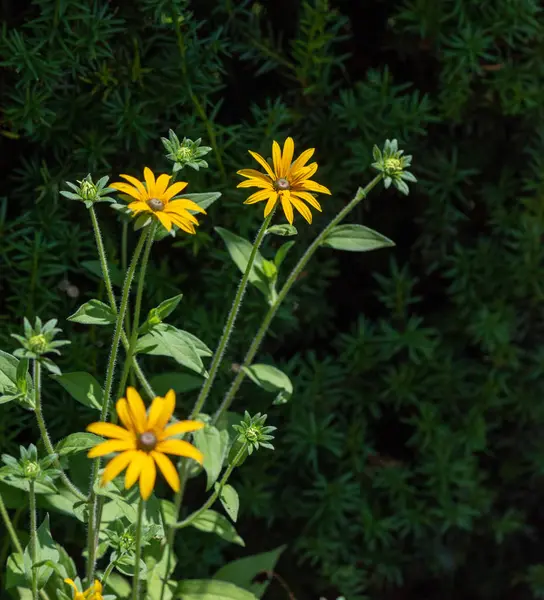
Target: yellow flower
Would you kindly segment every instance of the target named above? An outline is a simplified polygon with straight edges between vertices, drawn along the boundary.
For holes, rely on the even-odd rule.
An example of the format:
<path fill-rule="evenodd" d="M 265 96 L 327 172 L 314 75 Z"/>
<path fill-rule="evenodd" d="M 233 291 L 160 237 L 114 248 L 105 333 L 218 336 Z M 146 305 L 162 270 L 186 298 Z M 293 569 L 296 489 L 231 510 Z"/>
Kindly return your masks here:
<path fill-rule="evenodd" d="M 187 182 L 176 182 L 169 186 L 170 176 L 162 173 L 156 180 L 154 173 L 146 166 L 144 170 L 145 185 L 134 177 L 125 174 L 119 175 L 130 183 L 120 182 L 111 183 L 109 187 L 113 188 L 136 199 L 127 206 L 135 215 L 146 211 L 152 216 L 158 219 L 167 231 L 171 231 L 173 223 L 181 229 L 192 234 L 196 233 L 194 226 L 199 224 L 197 220 L 188 210 L 206 214 L 206 211 L 193 201 L 186 199 L 172 199 L 187 186 Z"/>
<path fill-rule="evenodd" d="M 87 427 L 87 431 L 112 439 L 99 444 L 90 450 L 88 454 L 89 459 L 99 457 L 115 452 L 120 452 L 107 465 L 102 476 L 102 486 L 118 476 L 127 467 L 125 478 L 125 489 L 130 488 L 139 479 L 140 492 L 143 499 L 148 499 L 152 492 L 155 484 L 157 465 L 172 489 L 177 492 L 180 486 L 180 480 L 176 469 L 166 454 L 189 457 L 202 464 L 203 456 L 199 450 L 186 441 L 171 438 L 176 435 L 198 430 L 204 427 L 204 423 L 190 420 L 182 421 L 167 426 L 172 416 L 175 406 L 175 394 L 172 389 L 163 397 L 155 397 L 147 413 L 142 398 L 134 388 L 128 387 L 125 398 L 118 399 L 116 406 L 117 415 L 124 427 L 106 422 L 94 422 Z"/>
<path fill-rule="evenodd" d="M 103 600 L 102 592 L 103 588 L 101 583 L 97 580 L 94 581 L 94 584 L 89 587 L 86 591 L 80 592 L 77 587 L 75 583 L 72 579 L 68 578 L 63 581 L 70 585 L 74 590 L 74 595 L 73 600 Z"/>
<path fill-rule="evenodd" d="M 274 141 L 272 149 L 273 169 L 262 156 L 249 150 L 251 156 L 265 169 L 266 174 L 260 172 L 253 169 L 243 169 L 237 173 L 249 179 L 242 182 L 236 187 L 243 188 L 256 187 L 262 190 L 251 195 L 244 203 L 249 204 L 267 200 L 263 216 L 267 217 L 280 199 L 285 216 L 291 225 L 293 221 L 293 206 L 311 224 L 313 215 L 305 202 L 321 212 L 321 206 L 311 192 L 331 193 L 329 189 L 309 179 L 317 172 L 318 165 L 314 162 L 306 166 L 307 161 L 312 157 L 315 149 L 309 149 L 305 151 L 293 162 L 294 144 L 292 137 L 288 137 L 285 141 L 282 154 L 279 144 Z"/>

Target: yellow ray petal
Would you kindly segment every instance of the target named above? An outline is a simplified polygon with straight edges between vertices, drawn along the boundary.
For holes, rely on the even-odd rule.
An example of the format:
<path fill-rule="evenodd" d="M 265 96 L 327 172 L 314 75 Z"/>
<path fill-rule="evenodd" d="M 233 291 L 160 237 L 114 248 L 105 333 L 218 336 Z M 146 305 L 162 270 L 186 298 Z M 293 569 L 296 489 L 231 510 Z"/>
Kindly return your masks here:
<path fill-rule="evenodd" d="M 126 429 L 135 433 L 136 431 L 131 416 L 128 404 L 126 398 L 122 398 L 117 401 L 116 406 L 116 410 L 117 414 L 123 425 Z"/>
<path fill-rule="evenodd" d="M 154 213 L 155 216 L 165 228 L 168 232 L 170 232 L 172 228 L 172 222 L 171 218 L 167 215 L 165 211 L 156 211 L 158 212 Z"/>
<path fill-rule="evenodd" d="M 133 434 L 129 431 L 115 424 L 103 422 L 91 423 L 86 429 L 88 431 L 104 437 L 114 438 L 120 440 L 129 440 L 133 439 Z"/>
<path fill-rule="evenodd" d="M 166 174 L 161 174 L 157 179 L 155 185 L 155 197 L 160 199 L 165 192 L 168 186 L 171 176 Z"/>
<path fill-rule="evenodd" d="M 290 200 L 290 194 L 287 189 L 280 194 L 282 207 L 284 211 L 286 217 L 289 223 L 293 224 L 294 215 L 293 214 L 293 209 Z"/>
<path fill-rule="evenodd" d="M 254 193 L 247 198 L 243 203 L 248 205 L 253 204 L 267 199 L 274 193 L 267 189 L 268 190 L 262 190 Z"/>
<path fill-rule="evenodd" d="M 142 467 L 145 463 L 146 456 L 147 456 L 145 452 L 138 450 L 132 456 L 125 475 L 125 489 L 128 489 L 134 485 L 140 475 Z"/>
<path fill-rule="evenodd" d="M 237 188 L 243 188 L 256 187 L 264 189 L 268 189 L 272 191 L 274 189 L 273 185 L 270 181 L 266 181 L 259 179 L 251 179 L 241 182 L 237 186 Z"/>
<path fill-rule="evenodd" d="M 115 452 L 136 449 L 136 439 L 131 440 L 110 440 L 99 444 L 91 449 L 88 453 L 88 458 L 96 458 Z"/>
<path fill-rule="evenodd" d="M 291 171 L 292 173 L 302 168 L 313 155 L 315 151 L 315 148 L 311 148 L 301 153 L 301 154 L 293 163 L 291 167 Z"/>
<path fill-rule="evenodd" d="M 169 210 L 182 208 L 185 210 L 192 210 L 203 214 L 207 214 L 205 209 L 204 209 L 199 205 L 195 202 L 189 199 L 177 199 L 168 204 L 165 210 Z"/>
<path fill-rule="evenodd" d="M 141 195 L 142 198 L 147 198 L 147 193 L 145 188 L 141 181 L 140 181 L 136 178 L 132 176 L 124 174 L 122 174 L 119 176 L 125 179 L 135 187 Z"/>
<path fill-rule="evenodd" d="M 310 180 L 305 180 L 299 183 L 298 183 L 296 187 L 301 190 L 318 192 L 325 193 L 331 195 L 330 190 L 324 186 Z"/>
<path fill-rule="evenodd" d="M 169 187 L 165 191 L 160 199 L 164 202 L 168 201 L 183 190 L 187 186 L 187 182 L 176 182 Z"/>
<path fill-rule="evenodd" d="M 176 435 L 199 430 L 206 426 L 203 422 L 191 420 L 184 420 L 171 425 L 166 428 L 161 435 L 161 439 L 165 439 Z"/>
<path fill-rule="evenodd" d="M 249 178 L 261 179 L 259 180 L 267 181 L 271 183 L 271 181 L 268 175 L 262 173 L 254 169 L 244 169 L 237 171 L 237 174 Z"/>
<path fill-rule="evenodd" d="M 102 485 L 104 485 L 111 481 L 121 473 L 131 462 L 139 452 L 135 450 L 129 450 L 118 455 L 109 461 L 103 473 L 101 480 Z"/>
<path fill-rule="evenodd" d="M 315 173 L 319 165 L 315 162 L 299 170 L 291 173 L 291 184 L 294 185 L 298 182 L 306 179 L 310 179 Z"/>
<path fill-rule="evenodd" d="M 282 176 L 285 177 L 289 172 L 291 165 L 293 157 L 294 151 L 294 142 L 291 136 L 285 140 L 283 149 L 281 165 Z"/>
<path fill-rule="evenodd" d="M 190 213 L 186 209 L 181 206 L 176 206 L 178 203 L 178 201 L 174 201 L 166 206 L 164 212 L 170 215 L 176 215 L 181 218 L 181 219 L 198 225 L 198 221 L 195 216 Z"/>
<path fill-rule="evenodd" d="M 146 167 L 144 169 L 144 176 L 146 183 L 147 189 L 147 193 L 150 198 L 156 197 L 155 194 L 155 178 L 154 174 L 150 168 Z"/>
<path fill-rule="evenodd" d="M 140 201 L 143 199 L 141 195 L 137 189 L 130 185 L 126 183 L 122 182 L 111 183 L 110 187 L 128 195 Z"/>
<path fill-rule="evenodd" d="M 64 581 L 64 582 L 72 587 L 76 593 L 78 593 L 78 589 L 74 581 L 73 580 L 69 578 L 65 578 Z"/>
<path fill-rule="evenodd" d="M 174 224 L 184 231 L 190 234 L 197 234 L 193 224 L 187 221 L 176 214 L 172 214 L 171 217 Z"/>
<path fill-rule="evenodd" d="M 146 431 L 155 430 L 157 422 L 163 411 L 164 407 L 165 399 L 162 397 L 158 396 L 154 398 L 148 411 L 147 418 Z"/>
<path fill-rule="evenodd" d="M 272 156 L 274 168 L 275 175 L 275 179 L 282 177 L 282 169 L 281 150 L 279 144 L 274 140 L 272 147 Z"/>
<path fill-rule="evenodd" d="M 312 222 L 312 214 L 310 210 L 302 201 L 297 199 L 292 193 L 290 199 L 292 204 L 309 224 L 313 223 Z"/>
<path fill-rule="evenodd" d="M 150 497 L 154 487 L 156 478 L 156 469 L 154 460 L 149 454 L 145 454 L 139 478 L 140 493 L 144 501 Z"/>
<path fill-rule="evenodd" d="M 127 389 L 126 396 L 133 423 L 138 433 L 144 433 L 147 419 L 145 405 L 141 397 L 134 387 L 128 387 Z"/>
<path fill-rule="evenodd" d="M 275 192 L 274 193 L 270 195 L 269 199 L 265 207 L 264 214 L 265 219 L 270 213 L 275 206 L 277 202 L 278 198 L 278 194 L 279 193 Z"/>
<path fill-rule="evenodd" d="M 139 201 L 129 203 L 127 208 L 135 213 L 144 212 L 153 212 L 146 202 Z"/>
<path fill-rule="evenodd" d="M 275 181 L 276 177 L 272 169 L 266 160 L 260 155 L 254 152 L 250 151 L 249 150 L 250 155 L 262 166 L 270 177 Z"/>
<path fill-rule="evenodd" d="M 201 464 L 203 461 L 203 456 L 200 451 L 188 442 L 181 440 L 167 439 L 169 440 L 160 441 L 155 448 L 156 451 L 170 454 L 192 458 Z"/>
<path fill-rule="evenodd" d="M 321 206 L 317 200 L 313 195 L 308 192 L 302 191 L 298 191 L 291 190 L 291 196 L 298 197 L 307 202 L 318 211 L 322 212 Z"/>
<path fill-rule="evenodd" d="M 164 402 L 162 411 L 157 421 L 156 426 L 162 431 L 170 420 L 174 412 L 176 404 L 176 398 L 174 390 L 170 389 L 167 393 L 164 398 Z"/>
<path fill-rule="evenodd" d="M 176 469 L 169 458 L 164 454 L 160 453 L 152 450 L 151 455 L 155 461 L 163 475 L 166 480 L 175 493 L 179 490 L 180 486 L 180 481 L 179 476 Z"/>

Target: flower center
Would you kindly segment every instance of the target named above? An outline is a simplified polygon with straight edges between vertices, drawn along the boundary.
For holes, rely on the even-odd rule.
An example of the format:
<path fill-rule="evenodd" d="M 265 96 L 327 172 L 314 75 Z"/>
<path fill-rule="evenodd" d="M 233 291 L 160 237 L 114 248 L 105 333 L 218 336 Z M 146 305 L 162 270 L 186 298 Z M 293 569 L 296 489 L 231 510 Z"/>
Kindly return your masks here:
<path fill-rule="evenodd" d="M 402 171 L 402 163 L 400 159 L 393 157 L 385 159 L 384 163 L 386 168 L 389 172 L 397 172 Z"/>
<path fill-rule="evenodd" d="M 154 198 L 152 198 L 147 201 L 148 206 L 152 209 L 151 210 L 155 212 L 160 211 L 164 210 L 164 204 L 160 199 Z"/>
<path fill-rule="evenodd" d="M 139 445 L 138 443 L 139 448 L 143 450 L 148 452 L 154 449 L 157 443 L 157 438 L 153 432 L 148 431 L 141 434 L 139 438 Z"/>
<path fill-rule="evenodd" d="M 276 182 L 276 188 L 279 190 L 286 190 L 290 188 L 290 186 L 289 181 L 285 178 L 279 178 Z"/>
<path fill-rule="evenodd" d="M 47 340 L 43 334 L 39 334 L 31 337 L 28 342 L 31 350 L 37 353 L 43 353 L 47 348 Z"/>

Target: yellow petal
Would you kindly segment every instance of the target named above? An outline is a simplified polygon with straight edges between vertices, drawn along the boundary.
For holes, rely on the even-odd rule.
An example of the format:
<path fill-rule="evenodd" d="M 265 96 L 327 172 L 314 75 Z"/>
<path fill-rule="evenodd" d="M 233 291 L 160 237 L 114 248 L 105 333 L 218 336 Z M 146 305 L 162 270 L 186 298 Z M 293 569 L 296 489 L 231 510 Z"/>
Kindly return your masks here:
<path fill-rule="evenodd" d="M 135 428 L 131 416 L 127 401 L 125 398 L 122 398 L 117 401 L 116 406 L 116 411 L 119 418 L 121 422 L 126 429 L 135 433 Z"/>
<path fill-rule="evenodd" d="M 331 195 L 331 193 L 329 189 L 313 181 L 309 180 L 305 180 L 298 184 L 297 183 L 297 187 L 303 190 L 307 191 L 311 191 L 325 193 Z"/>
<path fill-rule="evenodd" d="M 176 435 L 199 430 L 206 426 L 203 422 L 191 420 L 184 420 L 171 425 L 166 428 L 161 435 L 161 439 L 165 439 Z"/>
<path fill-rule="evenodd" d="M 166 174 L 162 174 L 156 179 L 155 190 L 155 197 L 161 198 L 165 192 L 168 186 L 171 176 Z"/>
<path fill-rule="evenodd" d="M 148 211 L 146 212 L 153 212 L 146 202 L 139 201 L 129 203 L 127 208 L 135 213 Z"/>
<path fill-rule="evenodd" d="M 134 439 L 132 440 L 110 440 L 99 444 L 91 449 L 88 453 L 88 458 L 95 458 L 106 455 L 111 453 L 116 452 L 134 449 L 136 448 L 136 440 Z"/>
<path fill-rule="evenodd" d="M 293 157 L 294 151 L 294 142 L 291 136 L 285 140 L 284 144 L 282 158 L 282 166 L 281 164 L 282 172 L 282 176 L 285 177 L 289 172 L 291 165 Z"/>
<path fill-rule="evenodd" d="M 147 419 L 145 405 L 141 397 L 134 387 L 128 387 L 127 390 L 126 395 L 132 420 L 138 433 L 144 433 Z"/>
<path fill-rule="evenodd" d="M 273 192 L 275 193 L 271 194 L 269 199 L 265 207 L 264 214 L 265 219 L 269 214 L 276 205 L 278 198 L 278 192 Z"/>
<path fill-rule="evenodd" d="M 146 429 L 147 431 L 155 429 L 158 420 L 164 410 L 165 400 L 163 397 L 157 396 L 153 400 L 148 412 Z"/>
<path fill-rule="evenodd" d="M 321 206 L 317 200 L 313 195 L 308 192 L 296 190 L 291 189 L 291 197 L 296 196 L 294 197 L 299 197 L 303 200 L 307 202 L 318 211 L 322 212 Z"/>
<path fill-rule="evenodd" d="M 124 178 L 136 188 L 140 194 L 142 198 L 147 198 L 147 195 L 146 190 L 144 186 L 141 181 L 140 181 L 136 178 L 132 176 L 124 174 L 121 174 L 120 177 Z"/>
<path fill-rule="evenodd" d="M 293 225 L 293 220 L 294 216 L 293 213 L 293 209 L 290 200 L 290 194 L 287 189 L 280 194 L 282 207 L 284 211 L 286 217 L 289 223 Z"/>
<path fill-rule="evenodd" d="M 310 179 L 315 173 L 319 165 L 315 162 L 295 172 L 291 172 L 291 184 L 294 185 L 299 182 L 305 179 Z"/>
<path fill-rule="evenodd" d="M 306 165 L 307 161 L 312 157 L 315 151 L 315 148 L 311 148 L 301 153 L 301 154 L 293 163 L 291 167 L 291 173 L 295 172 L 300 169 Z"/>
<path fill-rule="evenodd" d="M 170 211 L 174 209 L 177 210 L 182 207 L 185 210 L 192 210 L 206 215 L 206 211 L 199 205 L 195 202 L 189 199 L 177 199 L 168 204 L 165 210 Z"/>
<path fill-rule="evenodd" d="M 193 223 L 198 225 L 198 220 L 184 208 L 181 206 L 177 206 L 179 201 L 175 201 L 169 204 L 168 204 L 164 211 L 166 213 L 169 215 L 176 215 L 183 220 Z"/>
<path fill-rule="evenodd" d="M 160 441 L 155 448 L 156 451 L 170 454 L 192 458 L 201 464 L 203 461 L 203 456 L 200 451 L 188 442 L 181 440 L 167 439 L 169 440 Z"/>
<path fill-rule="evenodd" d="M 144 454 L 144 458 L 139 479 L 140 493 L 143 500 L 147 500 L 153 491 L 156 479 L 156 469 L 154 459 L 148 454 Z"/>
<path fill-rule="evenodd" d="M 68 578 L 66 578 L 65 577 L 64 582 L 72 587 L 75 591 L 76 592 L 78 592 L 78 589 L 75 583 L 72 579 Z"/>
<path fill-rule="evenodd" d="M 108 437 L 120 440 L 129 440 L 133 439 L 133 434 L 129 431 L 117 425 L 111 423 L 101 422 L 96 422 L 91 424 L 85 429 L 88 431 L 104 437 Z"/>
<path fill-rule="evenodd" d="M 172 221 L 170 217 L 163 211 L 159 211 L 155 213 L 154 214 L 154 215 L 160 222 L 168 232 L 170 232 L 172 228 Z"/>
<path fill-rule="evenodd" d="M 249 196 L 244 202 L 244 204 L 252 204 L 268 199 L 273 192 L 269 190 L 262 190 L 257 192 L 256 192 Z"/>
<path fill-rule="evenodd" d="M 170 389 L 165 396 L 162 411 L 156 423 L 156 427 L 162 431 L 170 420 L 174 412 L 176 404 L 176 398 L 174 390 Z"/>
<path fill-rule="evenodd" d="M 272 147 L 272 154 L 275 176 L 276 174 L 276 179 L 282 176 L 282 169 L 281 150 L 279 144 L 274 140 Z"/>
<path fill-rule="evenodd" d="M 101 482 L 104 485 L 111 481 L 121 473 L 134 459 L 139 452 L 135 450 L 128 450 L 118 455 L 109 461 L 102 475 Z"/>
<path fill-rule="evenodd" d="M 237 174 L 249 178 L 253 178 L 262 180 L 271 183 L 270 178 L 265 174 L 253 169 L 244 169 L 237 171 Z"/>
<path fill-rule="evenodd" d="M 94 585 L 95 590 L 94 588 L 95 593 L 102 593 L 103 589 L 103 587 L 100 581 L 96 579 L 95 578 Z M 96 600 L 102 600 L 98 598 L 97 598 Z"/>
<path fill-rule="evenodd" d="M 242 188 L 257 187 L 259 188 L 273 190 L 273 185 L 270 181 L 266 180 L 256 179 L 251 179 L 241 182 L 237 186 L 237 188 Z"/>
<path fill-rule="evenodd" d="M 140 193 L 137 189 L 130 185 L 126 183 L 122 182 L 115 182 L 117 183 L 112 183 L 109 187 L 113 188 L 134 198 L 139 201 L 143 199 Z"/>
<path fill-rule="evenodd" d="M 152 450 L 151 455 L 155 461 L 163 475 L 166 480 L 175 493 L 179 490 L 180 486 L 180 481 L 179 476 L 176 469 L 169 458 L 164 454 L 160 453 Z"/>
<path fill-rule="evenodd" d="M 125 489 L 128 489 L 134 485 L 140 475 L 141 470 L 147 456 L 145 452 L 138 450 L 132 456 L 125 475 Z"/>
<path fill-rule="evenodd" d="M 155 197 L 155 177 L 153 172 L 148 167 L 144 167 L 144 176 L 146 183 L 148 196 L 151 198 Z"/>
<path fill-rule="evenodd" d="M 262 166 L 270 177 L 275 181 L 276 177 L 270 166 L 266 160 L 260 155 L 254 152 L 250 151 L 249 150 L 250 155 Z"/>
<path fill-rule="evenodd" d="M 169 188 L 168 187 L 162 195 L 160 199 L 164 202 L 168 201 L 183 190 L 187 186 L 187 182 L 180 182 L 173 183 Z"/>
<path fill-rule="evenodd" d="M 175 213 L 171 215 L 172 222 L 184 231 L 190 234 L 197 234 L 193 224 L 184 219 Z"/>
<path fill-rule="evenodd" d="M 312 215 L 310 210 L 302 201 L 297 199 L 292 193 L 290 199 L 292 204 L 309 224 L 313 223 L 312 222 Z"/>

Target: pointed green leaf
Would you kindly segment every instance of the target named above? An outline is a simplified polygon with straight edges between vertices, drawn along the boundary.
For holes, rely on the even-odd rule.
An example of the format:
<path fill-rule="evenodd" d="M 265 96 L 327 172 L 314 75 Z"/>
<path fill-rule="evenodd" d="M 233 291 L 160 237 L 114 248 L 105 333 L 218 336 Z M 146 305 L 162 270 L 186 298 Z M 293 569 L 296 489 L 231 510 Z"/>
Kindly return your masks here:
<path fill-rule="evenodd" d="M 270 365 L 260 364 L 255 364 L 248 367 L 242 367 L 245 374 L 255 383 L 267 391 L 278 393 L 273 404 L 282 404 L 287 402 L 290 398 L 293 392 L 293 386 L 288 376 L 280 370 Z"/>
<path fill-rule="evenodd" d="M 8 399 L 3 401 L 0 397 L 0 404 L 13 400 L 17 400 L 29 407 L 34 407 L 33 392 L 33 381 L 28 371 L 25 376 L 26 394 L 20 394 L 21 389 L 18 385 L 18 378 L 22 377 L 19 365 L 21 361 L 10 354 L 0 350 L 0 396 L 5 395 Z"/>
<path fill-rule="evenodd" d="M 213 510 L 209 509 L 202 513 L 191 522 L 191 526 L 204 532 L 214 533 L 226 541 L 237 544 L 241 546 L 245 546 L 243 539 L 239 536 L 234 527 L 225 516 Z"/>
<path fill-rule="evenodd" d="M 237 493 L 235 489 L 229 484 L 225 484 L 221 489 L 219 498 L 222 505 L 225 510 L 231 519 L 236 523 L 237 519 L 239 508 L 239 498 Z M 219 482 L 215 484 L 216 490 L 219 486 Z"/>
<path fill-rule="evenodd" d="M 111 307 L 96 299 L 93 299 L 80 306 L 76 312 L 67 319 L 70 321 L 90 325 L 107 325 L 115 323 L 116 319 L 116 313 L 111 308 Z"/>
<path fill-rule="evenodd" d="M 62 385 L 67 392 L 77 401 L 86 406 L 99 410 L 102 408 L 103 391 L 97 380 L 91 375 L 85 372 L 74 372 L 57 375 L 50 376 Z"/>
<path fill-rule="evenodd" d="M 206 209 L 210 206 L 217 200 L 222 196 L 221 192 L 208 192 L 204 193 L 193 193 L 183 194 L 175 197 L 178 199 L 188 199 L 193 201 L 201 207 L 201 208 Z M 193 214 L 202 214 L 195 211 L 190 210 L 189 212 Z"/>
<path fill-rule="evenodd" d="M 258 598 L 253 594 L 229 582 L 217 580 L 187 580 L 179 582 L 175 596 L 176 600 L 255 600 Z"/>
<path fill-rule="evenodd" d="M 322 243 L 323 246 L 330 247 L 339 250 L 361 252 L 375 250 L 384 247 L 390 247 L 395 245 L 393 241 L 379 233 L 362 225 L 356 224 L 347 224 L 334 227 L 327 235 Z"/>
<path fill-rule="evenodd" d="M 150 378 L 149 383 L 157 395 L 164 396 L 171 388 L 177 393 L 182 393 L 199 389 L 202 385 L 202 377 L 187 373 L 180 373 L 172 372 L 170 373 L 162 373 Z"/>
<path fill-rule="evenodd" d="M 280 236 L 290 236 L 297 235 L 298 231 L 293 225 L 287 224 L 280 224 L 269 227 L 265 234 L 274 234 Z"/>
<path fill-rule="evenodd" d="M 203 467 L 207 476 L 207 484 L 206 489 L 209 490 L 220 474 L 227 449 L 229 438 L 227 431 L 220 432 L 214 425 L 207 425 L 206 427 L 193 433 L 193 440 L 195 445 L 203 454 L 204 458 Z"/>
<path fill-rule="evenodd" d="M 104 440 L 102 438 L 94 434 L 86 432 L 80 432 L 69 435 L 58 443 L 55 450 L 60 456 L 68 456 L 90 449 Z"/>

